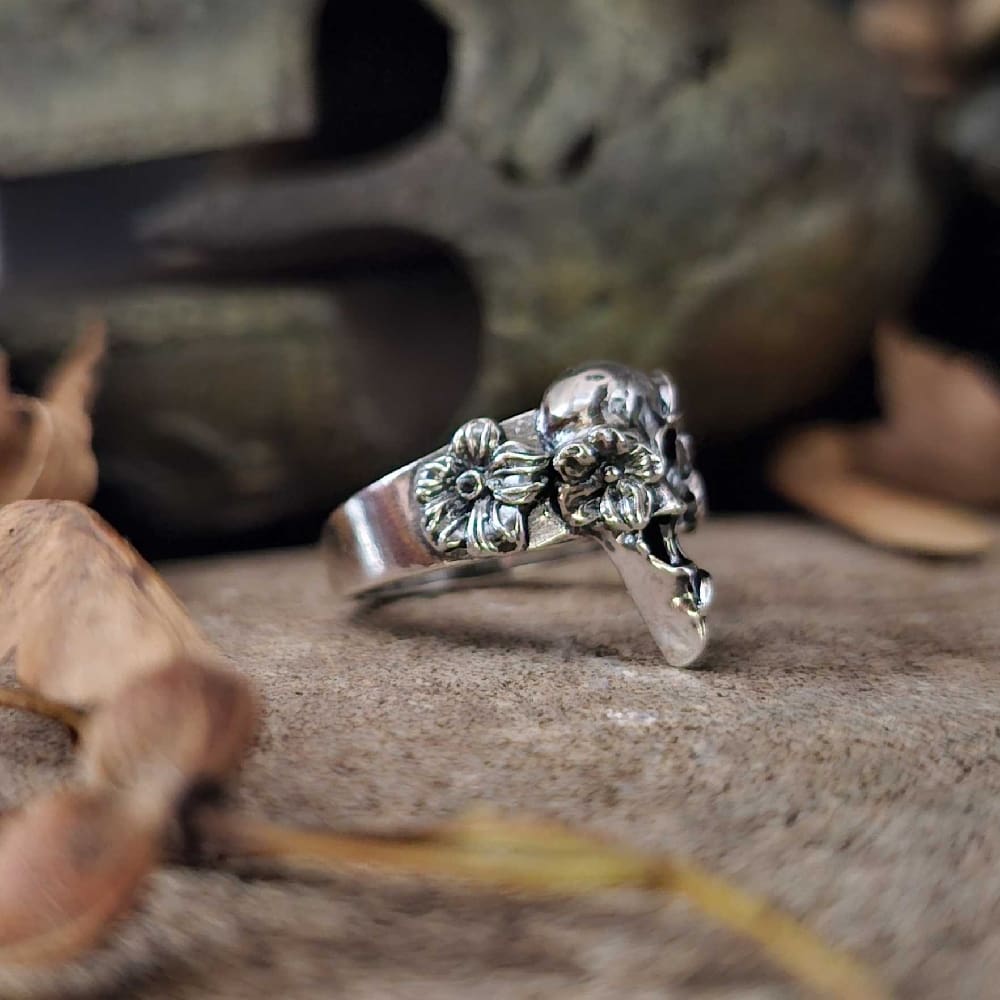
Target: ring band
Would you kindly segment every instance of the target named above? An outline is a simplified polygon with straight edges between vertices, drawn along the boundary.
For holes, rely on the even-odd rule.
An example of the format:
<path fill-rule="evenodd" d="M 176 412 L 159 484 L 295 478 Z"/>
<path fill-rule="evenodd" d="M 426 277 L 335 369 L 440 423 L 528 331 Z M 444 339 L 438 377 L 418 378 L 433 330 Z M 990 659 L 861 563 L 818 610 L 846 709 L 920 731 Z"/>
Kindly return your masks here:
<path fill-rule="evenodd" d="M 448 445 L 363 489 L 330 514 L 324 534 L 324 552 L 332 584 L 338 591 L 368 603 L 483 582 L 483 577 L 520 564 L 588 551 L 597 544 L 610 556 L 668 664 L 691 667 L 704 652 L 708 637 L 705 614 L 712 597 L 711 578 L 683 554 L 677 533 L 693 530 L 705 511 L 704 486 L 692 463 L 692 440 L 681 431 L 675 388 L 664 373 L 648 375 L 616 364 L 601 363 L 569 371 L 547 389 L 540 407 L 498 423 L 486 417 L 470 420 L 457 430 Z"/>

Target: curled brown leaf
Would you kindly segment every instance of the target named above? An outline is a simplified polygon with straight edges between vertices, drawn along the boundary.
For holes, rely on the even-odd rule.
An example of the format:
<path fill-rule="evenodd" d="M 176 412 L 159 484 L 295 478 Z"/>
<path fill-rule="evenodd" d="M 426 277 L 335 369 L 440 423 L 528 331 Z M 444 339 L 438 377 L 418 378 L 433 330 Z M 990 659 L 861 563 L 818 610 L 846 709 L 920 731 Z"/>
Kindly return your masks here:
<path fill-rule="evenodd" d="M 97 942 L 114 919 L 130 906 L 155 861 L 166 831 L 188 794 L 206 782 L 220 782 L 242 761 L 255 733 L 258 706 L 248 683 L 225 664 L 157 574 L 91 510 L 71 501 L 20 501 L 0 509 L 0 655 L 16 649 L 16 672 L 24 688 L 0 693 L 0 705 L 30 710 L 66 722 L 81 733 L 80 785 L 34 801 L 4 824 L 0 841 L 0 965 L 47 964 L 69 959 Z M 61 388 L 79 398 L 80 384 Z"/>
<path fill-rule="evenodd" d="M 110 922 L 132 906 L 140 885 L 155 864 L 158 853 L 159 834 L 123 799 L 105 791 L 82 791 L 65 789 L 35 800 L 0 826 L 0 966 L 27 966 L 52 964 L 72 957 L 98 943 Z"/>
<path fill-rule="evenodd" d="M 1000 381 L 982 364 L 969 357 L 949 352 L 913 336 L 899 327 L 887 325 L 879 331 L 876 346 L 884 420 L 858 430 L 853 439 L 853 460 L 860 470 L 901 487 L 927 495 L 979 507 L 1000 509 Z"/>
<path fill-rule="evenodd" d="M 886 324 L 879 332 L 876 346 L 884 419 L 866 426 L 824 426 L 799 429 L 780 442 L 769 464 L 768 479 L 775 490 L 789 501 L 876 544 L 929 555 L 964 556 L 979 554 L 997 542 L 997 521 L 971 508 L 1000 509 L 1000 382 L 973 359 L 949 353 L 920 340 L 898 327 Z"/>
<path fill-rule="evenodd" d="M 20 683 L 53 699 L 76 706 L 89 706 L 105 700 L 136 678 L 184 656 L 209 663 L 220 658 L 155 571 L 93 511 L 71 501 L 24 501 L 0 507 L 0 588 L 5 598 L 0 604 L 0 656 L 16 648 L 16 669 Z"/>
<path fill-rule="evenodd" d="M 84 781 L 96 787 L 114 787 L 142 801 L 145 813 L 165 824 L 192 787 L 220 783 L 238 767 L 256 735 L 257 702 L 247 681 L 230 669 L 180 659 L 156 671 L 137 678 L 116 694 L 89 722 L 80 755 Z"/>
<path fill-rule="evenodd" d="M 105 351 L 106 338 L 104 324 L 96 321 L 89 324 L 79 339 L 49 376 L 39 399 L 10 393 L 6 358 L 0 370 L 0 504 L 31 498 L 51 498 L 89 501 L 97 487 L 97 463 L 92 448 L 92 428 L 90 414 L 96 390 L 96 372 Z"/>
<path fill-rule="evenodd" d="M 40 478 L 51 440 L 51 422 L 46 420 L 40 403 L 36 400 L 11 393 L 9 383 L 8 363 L 5 356 L 0 356 L 0 505 L 29 496 Z"/>
<path fill-rule="evenodd" d="M 90 416 L 97 390 L 97 370 L 106 350 L 106 328 L 102 321 L 91 321 L 78 340 L 46 379 L 40 402 L 51 424 L 51 441 L 38 479 L 28 498 L 46 498 L 90 501 L 96 491 L 98 475 L 97 461 L 92 449 L 92 425 Z"/>
<path fill-rule="evenodd" d="M 779 445 L 769 464 L 768 475 L 773 488 L 791 502 L 873 543 L 925 555 L 961 557 L 977 555 L 992 547 L 998 534 L 990 521 L 978 514 L 948 503 L 888 485 L 857 469 L 855 436 L 849 429 L 827 426 L 795 431 Z"/>
<path fill-rule="evenodd" d="M 957 34 L 960 46 L 971 52 L 980 52 L 993 45 L 1000 37 L 1000 0 L 962 0 L 957 13 Z"/>
<path fill-rule="evenodd" d="M 853 19 L 856 32 L 861 41 L 896 69 L 906 90 L 918 98 L 940 98 L 954 93 L 977 67 L 978 60 L 1000 39 L 1000 0 L 856 0 L 853 9 Z"/>

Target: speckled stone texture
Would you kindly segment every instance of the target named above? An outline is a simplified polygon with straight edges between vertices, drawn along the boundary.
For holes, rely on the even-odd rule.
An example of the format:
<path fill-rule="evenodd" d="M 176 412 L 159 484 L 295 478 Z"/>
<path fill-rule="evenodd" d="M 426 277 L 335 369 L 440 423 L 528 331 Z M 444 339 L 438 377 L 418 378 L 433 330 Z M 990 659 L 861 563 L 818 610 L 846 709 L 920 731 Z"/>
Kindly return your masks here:
<path fill-rule="evenodd" d="M 603 556 L 543 569 L 521 585 L 402 602 L 352 623 L 331 601 L 315 552 L 278 552 L 171 566 L 165 574 L 206 630 L 258 685 L 267 704 L 264 731 L 235 795 L 240 808 L 299 824 L 385 828 L 450 817 L 474 802 L 554 816 L 647 849 L 680 852 L 787 907 L 828 941 L 851 949 L 877 967 L 906 999 L 996 997 L 1000 975 L 1000 558 L 973 563 L 926 562 L 879 552 L 820 527 L 789 520 L 719 520 L 691 540 L 690 549 L 720 585 L 708 670 L 687 673 L 666 667 Z M 170 869 L 158 874 L 140 912 L 106 949 L 60 979 L 59 990 L 112 996 L 111 982 L 139 1000 L 258 997 L 451 998 L 771 998 L 795 993 L 757 952 L 676 903 L 663 910 L 640 896 L 616 892 L 585 901 L 527 901 L 447 886 L 362 875 L 304 880 L 240 878 L 225 871 Z M 68 769 L 70 754 L 63 735 L 41 720 L 0 716 L 0 806 L 10 806 Z M 38 977 L 19 989 L 38 996 L 45 983 Z"/>

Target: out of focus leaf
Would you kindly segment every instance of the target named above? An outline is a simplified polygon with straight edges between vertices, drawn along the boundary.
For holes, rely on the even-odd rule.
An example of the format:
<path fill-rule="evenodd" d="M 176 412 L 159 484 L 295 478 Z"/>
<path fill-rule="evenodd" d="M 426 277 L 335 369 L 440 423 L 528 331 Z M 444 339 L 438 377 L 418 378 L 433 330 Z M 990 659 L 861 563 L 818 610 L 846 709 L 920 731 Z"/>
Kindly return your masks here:
<path fill-rule="evenodd" d="M 956 0 L 857 0 L 853 13 L 855 29 L 862 42 L 888 62 L 898 73 L 906 90 L 915 96 L 934 97 L 952 92 L 956 86 Z"/>
<path fill-rule="evenodd" d="M 980 54 L 989 48 L 1000 36 L 1000 0 L 856 0 L 853 15 L 856 32 L 863 43 L 881 56 L 897 70 L 905 87 L 911 94 L 922 97 L 937 97 L 952 93 Z"/>
<path fill-rule="evenodd" d="M 958 19 L 959 30 L 958 32 L 961 44 L 972 51 L 984 50 L 1000 39 L 1000 0 L 964 0 L 959 4 Z"/>
<path fill-rule="evenodd" d="M 980 507 L 1000 508 L 1000 381 L 971 358 L 948 353 L 895 327 L 882 328 L 876 345 L 885 420 L 859 431 L 854 440 L 854 461 L 859 470 L 917 492 Z"/>
<path fill-rule="evenodd" d="M 257 702 L 246 680 L 230 668 L 181 659 L 133 680 L 89 718 L 80 752 L 82 780 L 96 787 L 120 789 L 128 798 L 142 802 L 145 815 L 163 825 L 173 820 L 173 813 L 193 787 L 220 783 L 239 767 L 256 734 Z"/>
<path fill-rule="evenodd" d="M 997 521 L 970 508 L 1000 508 L 1000 383 L 971 359 L 949 354 L 889 325 L 880 330 L 876 348 L 885 419 L 867 426 L 823 426 L 796 430 L 779 444 L 769 466 L 769 480 L 776 491 L 795 504 L 876 544 L 937 556 L 968 556 L 984 552 L 997 541 Z"/>
<path fill-rule="evenodd" d="M 0 965 L 54 964 L 73 957 L 95 944 L 136 896 L 159 851 L 160 843 L 190 793 L 208 783 L 219 783 L 242 762 L 256 732 L 257 702 L 247 681 L 224 663 L 220 653 L 205 639 L 156 572 L 93 512 L 72 501 L 26 501 L 0 507 L 0 656 L 16 647 L 16 669 L 23 688 L 0 691 L 0 706 L 26 709 L 67 723 L 83 736 L 78 786 L 41 797 L 5 821 L 0 836 Z M 80 399 L 87 386 L 69 379 L 54 390 L 62 397 Z"/>
<path fill-rule="evenodd" d="M 0 623 L 0 656 L 16 648 L 16 672 L 22 684 L 54 700 L 82 707 L 102 702 L 137 677 L 184 657 L 211 662 L 220 658 L 218 651 L 206 640 L 175 596 L 146 562 L 92 510 L 70 501 L 24 501 L 0 507 Z"/>
<path fill-rule="evenodd" d="M 795 504 L 875 544 L 933 556 L 968 556 L 980 554 L 996 543 L 997 530 L 987 518 L 956 505 L 888 485 L 857 468 L 857 434 L 849 429 L 833 427 L 816 427 L 794 432 L 780 444 L 769 465 L 769 480 L 776 491 Z"/>
<path fill-rule="evenodd" d="M 132 905 L 141 882 L 152 869 L 157 860 L 159 833 L 123 801 L 107 792 L 63 790 L 36 800 L 6 819 L 0 830 L 0 966 L 29 966 L 53 964 L 72 957 L 96 944 L 103 936 L 109 923 Z"/>
<path fill-rule="evenodd" d="M 96 389 L 96 372 L 105 350 L 104 324 L 92 322 L 48 378 L 40 399 L 10 393 L 6 359 L 0 368 L 0 504 L 28 498 L 50 498 L 89 501 L 97 487 L 97 464 L 92 448 L 92 430 L 90 414 Z"/>

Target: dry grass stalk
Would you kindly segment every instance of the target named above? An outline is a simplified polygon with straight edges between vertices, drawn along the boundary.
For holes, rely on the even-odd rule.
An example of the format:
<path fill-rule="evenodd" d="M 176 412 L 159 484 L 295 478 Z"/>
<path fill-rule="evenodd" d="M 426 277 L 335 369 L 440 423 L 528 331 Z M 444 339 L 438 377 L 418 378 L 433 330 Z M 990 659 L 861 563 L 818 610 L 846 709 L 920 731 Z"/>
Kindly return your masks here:
<path fill-rule="evenodd" d="M 87 717 L 86 712 L 50 699 L 28 689 L 0 688 L 0 707 L 30 712 L 60 722 L 70 730 L 76 738 L 80 736 Z"/>
<path fill-rule="evenodd" d="M 844 954 L 831 950 L 800 924 L 765 901 L 748 894 L 686 860 L 663 856 L 651 857 L 553 823 L 528 819 L 505 820 L 480 812 L 454 823 L 397 837 L 298 830 L 207 810 L 195 819 L 204 843 L 217 853 L 237 859 L 267 859 L 303 869 L 336 872 L 359 868 L 414 876 L 456 879 L 488 887 L 544 895 L 583 896 L 610 889 L 633 889 L 678 897 L 721 925 L 758 943 L 768 957 L 812 993 L 842 1000 L 885 1000 L 889 995 L 868 970 Z"/>
<path fill-rule="evenodd" d="M 63 501 L 23 501 L 0 508 L 0 588 L 5 596 L 0 606 L 0 657 L 15 649 L 17 677 L 23 685 L 54 700 L 83 707 L 104 701 L 135 679 L 183 656 L 212 663 L 221 656 L 202 634 L 171 591 L 141 557 L 97 515 L 80 504 Z"/>

